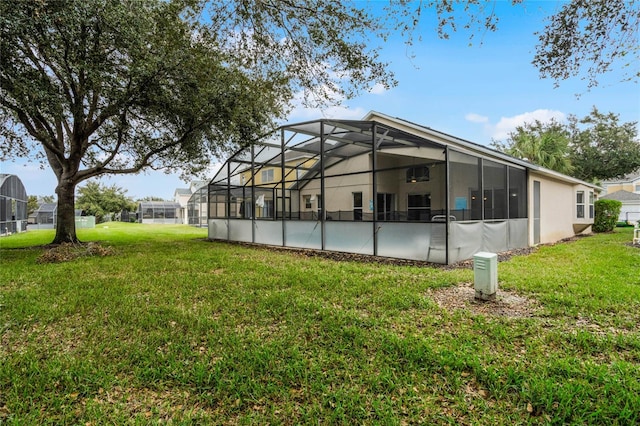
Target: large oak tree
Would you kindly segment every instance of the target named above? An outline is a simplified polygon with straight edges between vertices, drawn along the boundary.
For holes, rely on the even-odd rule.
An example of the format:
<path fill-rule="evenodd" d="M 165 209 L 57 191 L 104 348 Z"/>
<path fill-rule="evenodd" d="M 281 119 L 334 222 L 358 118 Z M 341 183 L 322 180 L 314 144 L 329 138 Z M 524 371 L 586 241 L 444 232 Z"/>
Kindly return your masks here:
<path fill-rule="evenodd" d="M 640 141 L 638 137 L 637 122 L 620 123 L 618 114 L 610 113 L 603 113 L 594 107 L 589 115 L 581 119 L 570 115 L 567 129 L 570 134 L 569 158 L 574 166 L 573 176 L 584 180 L 595 181 L 617 179 L 640 169 Z"/>
<path fill-rule="evenodd" d="M 41 0 L 37 1 L 3 0 L 0 4 L 0 31 L 2 156 L 36 157 L 49 165 L 57 179 L 58 213 L 55 243 L 77 241 L 74 217 L 75 186 L 90 178 L 107 174 L 136 173 L 146 168 L 180 169 L 190 173 L 203 169 L 214 154 L 247 143 L 273 126 L 275 119 L 282 118 L 293 90 L 306 89 L 320 100 L 339 89 L 346 91 L 378 81 L 391 84 L 391 77 L 355 35 L 366 33 L 368 18 L 330 1 L 321 20 L 318 16 L 320 2 L 280 2 L 231 1 L 208 4 L 187 0 Z M 331 63 L 342 66 L 329 70 Z"/>

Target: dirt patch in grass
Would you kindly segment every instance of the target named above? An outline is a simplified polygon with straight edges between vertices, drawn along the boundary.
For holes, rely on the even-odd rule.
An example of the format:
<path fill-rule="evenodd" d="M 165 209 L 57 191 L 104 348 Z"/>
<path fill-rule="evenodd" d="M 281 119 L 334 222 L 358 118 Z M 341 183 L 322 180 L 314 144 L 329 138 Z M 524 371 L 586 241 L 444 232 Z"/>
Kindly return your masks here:
<path fill-rule="evenodd" d="M 525 297 L 512 292 L 498 289 L 495 300 L 487 301 L 475 299 L 475 291 L 472 283 L 467 283 L 456 286 L 434 289 L 427 294 L 442 308 L 448 310 L 453 310 L 460 309 L 467 310 L 474 314 L 478 314 L 514 318 L 528 318 L 533 316 L 540 306 L 537 300 Z"/>
<path fill-rule="evenodd" d="M 113 248 L 104 246 L 96 242 L 90 242 L 88 243 L 65 243 L 51 246 L 42 253 L 37 259 L 37 263 L 58 263 L 71 261 L 83 257 L 92 257 L 96 256 L 101 257 L 112 255 L 115 253 Z"/>

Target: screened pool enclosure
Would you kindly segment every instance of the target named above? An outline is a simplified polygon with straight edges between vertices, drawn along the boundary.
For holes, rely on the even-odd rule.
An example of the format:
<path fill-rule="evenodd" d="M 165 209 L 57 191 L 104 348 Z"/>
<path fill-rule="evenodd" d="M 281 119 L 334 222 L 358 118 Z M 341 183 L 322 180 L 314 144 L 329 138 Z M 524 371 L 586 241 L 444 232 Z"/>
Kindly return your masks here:
<path fill-rule="evenodd" d="M 9 174 L 0 174 L 0 235 L 5 235 L 13 233 L 26 231 L 27 227 L 27 211 L 28 197 L 24 185 L 18 176 Z"/>
<path fill-rule="evenodd" d="M 408 122 L 407 129 L 374 120 L 360 121 L 327 119 L 284 126 L 269 136 L 237 152 L 224 165 L 208 186 L 209 238 L 291 247 L 345 252 L 444 263 L 452 263 L 472 257 L 478 251 L 498 252 L 528 246 L 527 191 L 527 173 L 525 165 L 513 163 L 504 155 L 489 156 L 490 150 Z"/>
<path fill-rule="evenodd" d="M 182 220 L 179 216 L 181 205 L 175 202 L 161 201 L 142 201 L 138 203 L 137 215 L 139 223 L 158 224 L 178 224 L 182 222 Z"/>

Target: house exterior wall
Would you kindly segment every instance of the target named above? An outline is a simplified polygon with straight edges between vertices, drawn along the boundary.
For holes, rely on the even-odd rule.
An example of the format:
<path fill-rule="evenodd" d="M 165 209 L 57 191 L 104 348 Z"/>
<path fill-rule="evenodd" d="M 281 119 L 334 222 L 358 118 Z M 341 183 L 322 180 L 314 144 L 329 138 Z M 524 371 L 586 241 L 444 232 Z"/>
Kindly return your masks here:
<path fill-rule="evenodd" d="M 579 233 L 590 233 L 593 220 L 590 216 L 589 201 L 589 194 L 593 189 L 585 185 L 567 183 L 539 173 L 531 171 L 529 175 L 529 216 L 530 220 L 529 233 L 529 244 L 534 245 L 534 228 L 533 224 L 534 214 L 534 181 L 540 181 L 540 244 L 551 243 L 562 239 L 571 237 Z M 578 191 L 585 191 L 585 218 L 577 218 L 576 196 Z"/>
<path fill-rule="evenodd" d="M 637 184 L 636 184 L 632 182 L 618 183 L 614 184 L 608 184 L 606 187 L 608 195 L 609 194 L 622 190 L 630 192 L 634 192 L 636 188 L 636 185 L 640 184 L 640 180 L 639 179 Z"/>
<path fill-rule="evenodd" d="M 264 167 L 264 166 L 256 170 L 254 177 L 256 186 L 274 187 L 280 184 L 282 180 L 282 169 L 280 166 L 272 167 Z M 295 182 L 297 178 L 296 173 L 296 169 L 307 169 L 312 167 L 316 164 L 318 160 L 314 158 L 299 158 L 286 161 L 284 172 L 286 177 L 285 179 L 285 183 Z M 243 184 L 250 186 L 252 185 L 252 171 L 249 169 L 241 174 Z M 267 177 L 270 178 L 266 180 L 262 177 Z"/>
<path fill-rule="evenodd" d="M 174 201 L 180 205 L 180 209 L 178 211 L 178 218 L 180 222 L 184 224 L 188 223 L 187 205 L 191 194 L 184 194 L 176 192 L 174 195 Z"/>
<path fill-rule="evenodd" d="M 393 210 L 404 212 L 408 210 L 408 195 L 423 194 L 431 194 L 431 211 L 444 211 L 446 206 L 445 167 L 444 163 L 434 164 L 430 169 L 430 180 L 422 182 L 406 182 L 406 169 L 416 163 L 416 159 L 392 156 L 378 155 L 377 168 L 384 170 L 377 173 L 377 194 L 392 194 L 394 198 Z M 338 175 L 363 171 L 362 173 L 325 178 L 325 190 L 324 201 L 328 214 L 332 212 L 347 212 L 353 210 L 353 193 L 361 192 L 363 200 L 362 210 L 363 214 L 373 214 L 373 173 L 364 171 L 371 169 L 371 154 L 364 154 L 345 161 L 331 168 L 330 175 Z M 318 208 L 318 196 L 322 191 L 319 177 L 305 185 L 300 191 L 300 211 L 304 213 L 316 212 Z M 306 197 L 311 197 L 311 208 L 306 207 L 305 202 Z"/>
<path fill-rule="evenodd" d="M 635 223 L 640 222 L 640 201 L 628 201 L 623 203 L 619 217 L 619 222 L 625 222 L 627 221 Z"/>
<path fill-rule="evenodd" d="M 634 172 L 622 178 L 603 182 L 602 185 L 604 189 L 604 195 L 609 196 L 609 195 L 620 191 L 624 191 L 637 194 L 640 194 L 640 168 Z M 632 201 L 630 200 L 624 200 L 627 201 Z"/>
<path fill-rule="evenodd" d="M 325 177 L 325 193 L 323 196 L 327 212 L 346 211 L 353 210 L 353 198 L 352 194 L 355 192 L 362 192 L 363 198 L 363 212 L 367 213 L 371 213 L 368 202 L 371 198 L 372 173 L 363 173 L 344 176 L 330 177 Z M 319 200 L 317 196 L 321 194 L 321 182 L 319 178 L 311 181 L 307 184 L 299 191 L 300 197 L 300 212 L 307 213 L 317 212 L 319 208 L 318 204 Z M 370 159 L 369 155 L 361 155 L 347 160 L 330 168 L 330 175 L 337 175 L 345 173 L 352 173 L 355 171 L 362 171 L 370 169 Z M 306 207 L 305 197 L 311 197 L 312 201 L 311 208 Z"/>

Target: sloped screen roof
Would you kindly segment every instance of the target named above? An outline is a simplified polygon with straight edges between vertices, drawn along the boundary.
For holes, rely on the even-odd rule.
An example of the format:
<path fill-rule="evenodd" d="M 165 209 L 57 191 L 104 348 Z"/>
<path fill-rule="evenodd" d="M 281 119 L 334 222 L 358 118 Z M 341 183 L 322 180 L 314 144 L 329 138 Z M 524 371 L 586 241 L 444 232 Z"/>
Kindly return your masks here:
<path fill-rule="evenodd" d="M 284 148 L 284 164 L 295 164 L 297 169 L 308 174 L 302 180 L 319 174 L 319 163 L 309 167 L 309 160 L 323 157 L 325 170 L 347 159 L 372 151 L 375 142 L 377 151 L 383 151 L 410 147 L 431 148 L 443 152 L 444 145 L 410 134 L 398 129 L 372 121 L 338 120 L 324 119 L 283 126 L 261 140 L 235 153 L 214 177 L 211 181 L 213 185 L 227 184 L 229 179 L 232 185 L 244 185 L 240 174 L 252 168 L 257 171 L 264 167 L 283 167 L 282 153 Z"/>
<path fill-rule="evenodd" d="M 159 209 L 163 208 L 167 209 L 171 209 L 180 208 L 180 204 L 175 202 L 153 201 L 144 201 L 139 203 L 140 208 L 142 209 L 146 208 Z"/>

